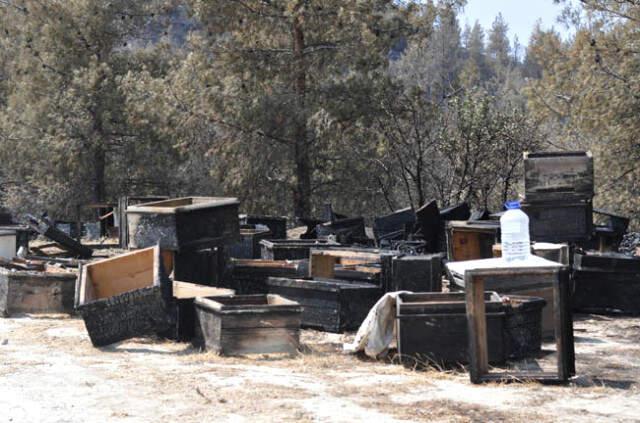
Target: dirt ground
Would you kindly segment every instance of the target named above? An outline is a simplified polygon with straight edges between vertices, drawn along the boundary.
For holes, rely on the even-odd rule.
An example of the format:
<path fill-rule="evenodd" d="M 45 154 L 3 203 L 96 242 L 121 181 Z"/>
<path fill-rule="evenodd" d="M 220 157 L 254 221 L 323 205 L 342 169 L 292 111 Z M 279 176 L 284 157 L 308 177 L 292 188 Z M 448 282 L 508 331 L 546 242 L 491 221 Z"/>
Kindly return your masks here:
<path fill-rule="evenodd" d="M 336 335 L 310 331 L 303 332 L 304 352 L 294 356 L 258 356 L 243 358 L 226 358 L 194 350 L 190 345 L 158 340 L 139 339 L 100 349 L 92 348 L 81 320 L 76 318 L 25 316 L 0 320 L 0 422 L 7 422 L 270 422 L 366 422 L 531 421 L 640 421 L 640 319 L 593 316 L 577 316 L 575 327 L 578 377 L 568 386 L 544 386 L 534 383 L 473 386 L 464 371 L 416 370 L 392 363 L 342 355 L 341 342 L 351 341 L 353 335 Z"/>

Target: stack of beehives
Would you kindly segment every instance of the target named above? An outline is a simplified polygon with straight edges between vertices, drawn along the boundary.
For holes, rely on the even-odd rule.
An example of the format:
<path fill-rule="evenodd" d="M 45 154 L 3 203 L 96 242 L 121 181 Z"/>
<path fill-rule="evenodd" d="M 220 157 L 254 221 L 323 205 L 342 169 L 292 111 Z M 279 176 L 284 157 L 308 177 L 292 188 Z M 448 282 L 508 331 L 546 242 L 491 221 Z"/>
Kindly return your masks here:
<path fill-rule="evenodd" d="M 524 179 L 525 196 L 522 208 L 530 217 L 530 233 L 533 241 L 556 242 L 576 242 L 589 240 L 592 232 L 593 218 L 592 200 L 594 195 L 594 182 L 593 159 L 590 152 L 546 152 L 542 153 L 524 153 L 525 174 Z"/>

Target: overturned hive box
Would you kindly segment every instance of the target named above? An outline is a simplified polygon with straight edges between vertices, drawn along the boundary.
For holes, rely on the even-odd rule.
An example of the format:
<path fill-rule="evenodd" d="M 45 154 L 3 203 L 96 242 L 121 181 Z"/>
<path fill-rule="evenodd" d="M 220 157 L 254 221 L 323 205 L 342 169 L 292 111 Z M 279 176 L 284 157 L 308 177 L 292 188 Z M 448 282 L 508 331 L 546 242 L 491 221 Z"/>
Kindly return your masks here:
<path fill-rule="evenodd" d="M 578 311 L 601 314 L 640 314 L 640 257 L 631 257 L 617 253 L 601 253 L 589 252 L 585 254 L 575 254 L 573 277 L 574 282 L 573 305 L 574 309 Z"/>
<path fill-rule="evenodd" d="M 173 266 L 173 255 L 169 252 L 161 252 L 160 247 L 153 247 L 88 264 L 82 267 L 79 282 L 79 286 L 76 290 L 76 308 L 84 320 L 88 333 L 94 346 L 103 346 L 135 337 L 160 333 L 169 330 L 173 324 L 168 306 L 171 300 L 171 283 L 168 276 Z"/>
<path fill-rule="evenodd" d="M 43 314 L 50 313 L 73 313 L 75 289 L 77 273 L 60 270 L 55 272 L 39 271 L 22 271 L 0 268 L 0 315 L 6 317 L 16 314 L 23 313 Z"/>
<path fill-rule="evenodd" d="M 201 298 L 195 300 L 196 311 L 198 320 L 197 333 L 194 343 L 223 355 L 234 355 L 272 353 L 293 353 L 298 350 L 299 342 L 300 323 L 302 308 L 296 303 L 283 298 L 277 295 L 239 295 L 241 296 Z"/>
<path fill-rule="evenodd" d="M 181 198 L 141 204 L 128 207 L 127 212 L 129 236 L 129 247 L 133 249 L 150 247 L 159 244 L 162 249 L 175 250 L 216 247 L 235 242 L 239 240 L 239 224 L 238 211 L 239 201 L 235 198 L 209 197 L 186 197 Z"/>
<path fill-rule="evenodd" d="M 303 306 L 302 321 L 303 327 L 318 329 L 330 332 L 339 333 L 358 329 L 366 317 L 369 311 L 382 296 L 383 292 L 379 286 L 357 281 L 322 279 L 291 279 L 270 277 L 268 281 L 269 292 L 293 300 Z"/>

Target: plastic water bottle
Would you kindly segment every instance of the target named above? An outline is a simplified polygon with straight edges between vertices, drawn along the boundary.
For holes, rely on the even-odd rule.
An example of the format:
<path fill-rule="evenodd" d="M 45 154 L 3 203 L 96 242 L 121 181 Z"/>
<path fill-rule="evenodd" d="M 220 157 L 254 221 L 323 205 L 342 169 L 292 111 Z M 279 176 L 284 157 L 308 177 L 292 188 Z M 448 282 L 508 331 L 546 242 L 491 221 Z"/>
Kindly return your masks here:
<path fill-rule="evenodd" d="M 502 257 L 508 262 L 519 260 L 526 260 L 531 254 L 530 248 L 529 219 L 527 215 L 521 210 L 519 201 L 510 201 L 505 204 L 507 210 L 500 219 L 502 250 Z"/>

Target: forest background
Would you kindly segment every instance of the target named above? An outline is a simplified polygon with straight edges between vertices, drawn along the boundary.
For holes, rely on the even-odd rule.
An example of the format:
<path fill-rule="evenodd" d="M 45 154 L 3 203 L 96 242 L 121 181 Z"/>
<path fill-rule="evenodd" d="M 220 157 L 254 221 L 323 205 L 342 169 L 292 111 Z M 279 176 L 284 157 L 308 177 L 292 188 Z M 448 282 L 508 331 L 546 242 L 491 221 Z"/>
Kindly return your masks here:
<path fill-rule="evenodd" d="M 499 15 L 491 27 L 461 26 L 458 18 L 465 1 L 321 0 L 27 0 L 0 0 L 0 204 L 14 213 L 46 211 L 57 219 L 78 219 L 89 203 L 115 202 L 120 195 L 223 195 L 240 197 L 244 212 L 304 217 L 320 215 L 325 202 L 344 214 L 371 216 L 436 199 L 442 207 L 464 201 L 494 211 L 521 191 L 522 152 L 540 150 L 592 150 L 596 166 L 596 206 L 636 218 L 640 216 L 640 113 L 640 4 L 635 0 L 584 0 L 566 4 L 561 23 L 573 29 L 568 40 L 552 29 L 535 28 L 526 47 L 508 37 L 508 23 Z"/>

